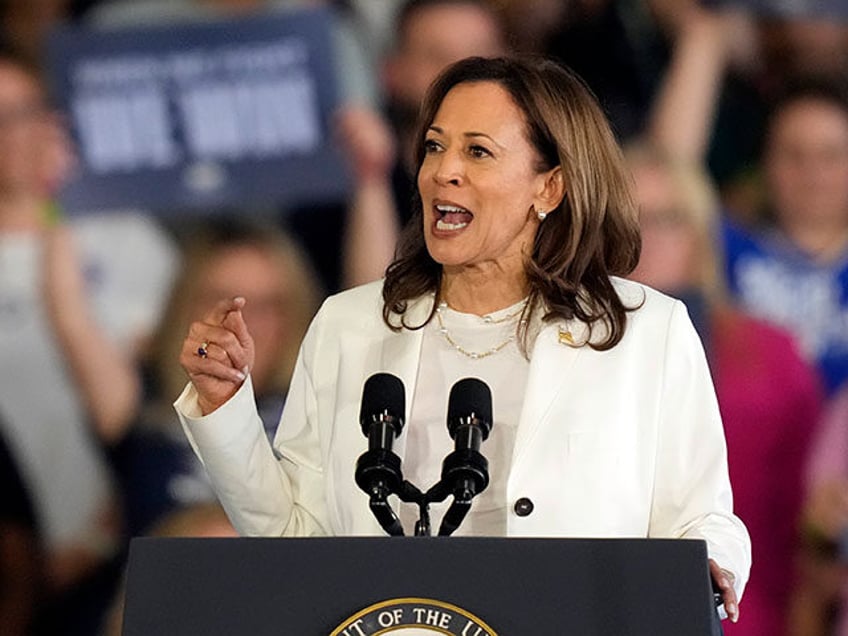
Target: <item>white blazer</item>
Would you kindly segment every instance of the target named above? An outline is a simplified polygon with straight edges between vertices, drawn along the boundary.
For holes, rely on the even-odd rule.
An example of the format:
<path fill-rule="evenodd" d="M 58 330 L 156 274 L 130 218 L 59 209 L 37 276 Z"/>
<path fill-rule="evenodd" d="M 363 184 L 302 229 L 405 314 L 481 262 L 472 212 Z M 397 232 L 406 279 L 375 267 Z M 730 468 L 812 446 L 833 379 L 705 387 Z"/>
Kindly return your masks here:
<path fill-rule="evenodd" d="M 736 575 L 737 593 L 741 594 L 751 563 L 749 536 L 742 522 L 733 513 L 722 424 L 703 348 L 682 303 L 634 282 L 613 280 L 625 304 L 642 306 L 629 314 L 624 339 L 609 352 L 566 343 L 559 333 L 567 330 L 578 343 L 586 339 L 586 326 L 573 320 L 545 325 L 532 348 L 527 385 L 507 488 L 507 536 L 540 537 L 677 537 L 705 539 L 711 557 Z M 384 533 L 369 511 L 367 496 L 354 483 L 355 462 L 368 447 L 358 422 L 363 382 L 375 372 L 389 372 L 401 378 L 406 388 L 406 422 L 412 407 L 423 330 L 391 331 L 382 320 L 381 281 L 330 296 L 316 315 L 304 340 L 272 450 L 256 412 L 249 378 L 230 400 L 213 413 L 200 418 L 194 389 L 189 385 L 175 404 L 191 443 L 206 466 L 221 501 L 237 529 L 244 535 L 374 535 Z M 420 324 L 432 309 L 432 296 L 409 303 L 408 324 Z M 513 503 L 523 497 L 533 501 L 532 513 L 521 517 L 513 511 Z M 403 432 L 394 449 L 403 458 L 406 436 Z"/>

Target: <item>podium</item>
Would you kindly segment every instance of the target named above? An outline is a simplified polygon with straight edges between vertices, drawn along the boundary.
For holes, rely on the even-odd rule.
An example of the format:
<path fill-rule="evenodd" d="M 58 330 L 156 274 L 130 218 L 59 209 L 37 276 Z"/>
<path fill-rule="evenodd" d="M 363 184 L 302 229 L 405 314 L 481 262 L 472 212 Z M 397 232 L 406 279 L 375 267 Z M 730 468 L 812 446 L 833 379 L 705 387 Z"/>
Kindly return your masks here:
<path fill-rule="evenodd" d="M 127 636 L 206 635 L 341 636 L 457 634 L 463 636 L 702 636 L 722 634 L 714 604 L 704 541 L 692 540 L 638 539 L 571 539 L 423 537 L 354 537 L 348 538 L 133 539 L 130 549 L 123 634 Z"/>

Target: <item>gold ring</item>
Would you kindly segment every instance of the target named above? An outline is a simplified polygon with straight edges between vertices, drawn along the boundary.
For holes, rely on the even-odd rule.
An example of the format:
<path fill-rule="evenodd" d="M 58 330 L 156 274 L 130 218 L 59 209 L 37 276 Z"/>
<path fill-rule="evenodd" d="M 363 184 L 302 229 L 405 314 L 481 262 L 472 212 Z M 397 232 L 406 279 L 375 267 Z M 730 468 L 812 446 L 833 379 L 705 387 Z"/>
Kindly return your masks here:
<path fill-rule="evenodd" d="M 209 346 L 207 342 L 203 342 L 197 350 L 197 355 L 202 358 L 207 358 L 208 356 L 208 346 Z"/>

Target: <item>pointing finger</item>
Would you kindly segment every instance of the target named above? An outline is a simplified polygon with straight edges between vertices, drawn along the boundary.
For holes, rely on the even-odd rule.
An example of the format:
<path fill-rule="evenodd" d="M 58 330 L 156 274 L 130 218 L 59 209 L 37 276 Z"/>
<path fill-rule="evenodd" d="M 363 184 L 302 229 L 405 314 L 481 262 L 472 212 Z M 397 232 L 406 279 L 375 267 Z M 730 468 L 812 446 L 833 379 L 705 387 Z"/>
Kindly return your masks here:
<path fill-rule="evenodd" d="M 219 301 L 215 305 L 204 317 L 203 322 L 214 325 L 222 325 L 230 313 L 239 311 L 245 306 L 245 299 L 239 296 L 238 297 L 230 298 Z"/>
<path fill-rule="evenodd" d="M 252 339 L 240 308 L 238 311 L 230 311 L 225 318 L 222 325 L 231 331 L 236 337 L 242 347 L 247 348 L 252 347 Z"/>

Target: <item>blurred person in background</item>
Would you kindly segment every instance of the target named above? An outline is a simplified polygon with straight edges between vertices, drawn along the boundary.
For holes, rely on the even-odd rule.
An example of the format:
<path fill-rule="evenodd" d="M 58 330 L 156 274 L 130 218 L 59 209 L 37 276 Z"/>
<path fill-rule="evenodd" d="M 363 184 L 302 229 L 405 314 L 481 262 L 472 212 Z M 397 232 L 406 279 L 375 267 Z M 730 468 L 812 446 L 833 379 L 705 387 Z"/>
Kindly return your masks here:
<path fill-rule="evenodd" d="M 507 49 L 507 35 L 501 22 L 491 3 L 481 0 L 407 0 L 398 11 L 395 28 L 396 40 L 383 65 L 383 81 L 389 117 L 400 144 L 400 155 L 403 165 L 409 173 L 414 172 L 414 135 L 418 114 L 427 89 L 442 69 L 452 63 L 470 56 L 492 57 L 504 54 Z"/>
<path fill-rule="evenodd" d="M 39 612 L 39 619 L 70 627 L 76 613 L 83 614 L 91 607 L 79 598 L 117 551 L 120 530 L 114 481 L 97 440 L 109 440 L 135 414 L 140 394 L 140 380 L 134 363 L 148 331 L 155 322 L 169 287 L 177 255 L 168 236 L 147 217 L 129 212 L 63 219 L 52 198 L 72 165 L 72 153 L 59 119 L 50 107 L 37 70 L 10 52 L 0 54 L 0 240 L 0 405 L 3 414 L 2 431 L 32 500 L 44 550 L 48 611 Z"/>
<path fill-rule="evenodd" d="M 272 437 L 281 413 L 300 342 L 323 294 L 305 256 L 293 240 L 271 225 L 234 216 L 202 221 L 184 234 L 184 263 L 153 341 L 148 367 L 148 392 L 141 414 L 113 449 L 112 454 L 122 487 L 129 536 L 145 533 L 165 514 L 194 504 L 215 501 L 215 496 L 204 469 L 190 448 L 172 406 L 185 384 L 186 376 L 177 362 L 184 334 L 193 318 L 207 312 L 219 298 L 240 295 L 246 298 L 245 318 L 256 338 L 257 354 L 252 372 L 259 410 L 268 434 Z"/>
<path fill-rule="evenodd" d="M 637 137 L 648 120 L 655 93 L 679 40 L 691 26 L 690 13 L 713 8 L 745 14 L 750 18 L 742 31 L 729 31 L 729 48 L 735 50 L 722 69 L 722 84 L 715 98 L 716 117 L 705 155 L 711 174 L 731 206 L 734 219 L 754 220 L 760 215 L 757 205 L 761 198 L 756 178 L 763 121 L 770 103 L 789 77 L 801 72 L 845 74 L 848 52 L 848 5 L 838 0 L 619 0 L 499 0 L 517 48 L 554 55 L 572 67 L 583 77 L 598 96 L 622 141 Z M 703 58 L 706 64 L 725 58 L 722 52 L 717 56 Z"/>
<path fill-rule="evenodd" d="M 848 84 L 841 80 L 806 78 L 788 87 L 783 97 L 776 102 L 767 129 L 763 159 L 769 222 L 753 231 L 732 225 L 726 227 L 727 271 L 732 292 L 749 311 L 791 331 L 800 342 L 806 355 L 817 364 L 831 393 L 848 379 Z"/>
<path fill-rule="evenodd" d="M 415 176 L 413 152 L 415 122 L 427 88 L 443 68 L 460 59 L 474 55 L 489 57 L 503 54 L 507 51 L 506 34 L 497 14 L 486 0 L 406 0 L 396 9 L 394 25 L 394 40 L 380 63 L 380 77 L 385 103 L 385 114 L 365 108 L 346 108 L 339 114 L 338 129 L 342 147 L 349 160 L 356 185 L 349 204 L 343 248 L 341 287 L 347 288 L 381 278 L 391 260 L 401 227 L 411 216 Z M 325 227 L 314 224 L 315 241 L 325 242 L 327 237 Z"/>
<path fill-rule="evenodd" d="M 737 45 L 745 41 L 756 55 L 748 54 L 746 64 L 730 64 L 720 95 L 719 110 L 709 155 L 709 163 L 712 174 L 719 183 L 731 218 L 752 226 L 762 221 L 770 203 L 768 178 L 763 175 L 763 140 L 766 136 L 769 117 L 774 110 L 773 104 L 785 94 L 787 85 L 804 76 L 840 77 L 848 74 L 848 4 L 840 0 L 710 0 L 710 4 L 719 4 L 745 12 L 753 19 L 747 34 L 736 37 Z"/>
<path fill-rule="evenodd" d="M 627 140 L 638 134 L 644 125 L 657 83 L 667 62 L 670 44 L 679 32 L 683 18 L 698 0 L 631 0 L 625 1 L 603 0 L 497 0 L 511 35 L 511 42 L 517 50 L 554 56 L 572 68 L 586 81 L 598 98 L 612 122 L 614 131 L 621 140 Z"/>
<path fill-rule="evenodd" d="M 627 155 L 635 177 L 642 235 L 642 253 L 632 278 L 683 300 L 704 343 L 714 381 L 727 441 L 729 471 L 734 490 L 734 510 L 749 528 L 755 564 L 745 594 L 745 612 L 738 624 L 724 625 L 726 635 L 777 635 L 785 633 L 786 610 L 797 582 L 794 565 L 798 542 L 797 528 L 802 498 L 802 469 L 812 432 L 819 416 L 823 395 L 815 370 L 805 362 L 788 334 L 733 308 L 723 288 L 721 259 L 717 248 L 720 206 L 703 169 L 678 162 L 655 148 L 645 145 L 632 147 Z"/>
<path fill-rule="evenodd" d="M 848 172 L 848 95 L 844 79 L 806 76 L 785 85 L 782 96 L 775 100 L 768 124 L 762 160 L 768 224 L 748 229 L 726 217 L 721 233 L 729 291 L 741 308 L 790 332 L 808 361 L 816 365 L 830 394 L 848 378 Z M 698 165 L 704 163 L 711 136 L 723 77 L 739 51 L 737 41 L 742 33 L 756 39 L 759 33 L 751 15 L 740 11 L 718 12 L 699 9 L 691 13 L 658 94 L 649 126 L 652 138 L 675 159 Z M 757 50 L 756 44 L 744 50 Z"/>

